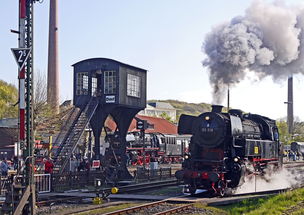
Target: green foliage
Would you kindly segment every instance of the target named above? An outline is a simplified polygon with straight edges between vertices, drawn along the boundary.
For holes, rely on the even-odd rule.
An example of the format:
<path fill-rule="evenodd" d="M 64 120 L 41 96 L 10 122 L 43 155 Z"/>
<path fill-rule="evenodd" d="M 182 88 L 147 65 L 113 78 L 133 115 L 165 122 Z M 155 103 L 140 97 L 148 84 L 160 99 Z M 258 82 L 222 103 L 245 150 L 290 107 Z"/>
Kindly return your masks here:
<path fill-rule="evenodd" d="M 295 122 L 294 125 L 294 136 L 293 141 L 302 142 L 304 142 L 304 122 Z"/>
<path fill-rule="evenodd" d="M 161 115 L 160 113 L 160 117 L 170 122 L 174 122 L 173 121 L 169 115 L 165 112 L 164 111 Z"/>
<path fill-rule="evenodd" d="M 265 198 L 253 199 L 245 200 L 239 203 L 228 206 L 222 207 L 219 208 L 226 210 L 230 214 L 236 215 L 240 214 L 255 215 L 273 215 L 285 213 L 290 215 L 290 210 L 297 212 L 295 206 L 304 201 L 304 189 L 303 188 L 293 191 L 288 191 L 288 192 L 271 197 Z M 301 210 L 301 208 L 298 209 Z"/>
<path fill-rule="evenodd" d="M 303 142 L 304 142 L 304 123 L 302 122 L 295 122 L 294 125 L 294 135 L 289 134 L 288 130 L 288 126 L 286 121 L 277 121 L 276 123 L 279 130 L 280 137 L 280 141 L 284 143 L 285 144 L 289 144 L 294 141 Z"/>
<path fill-rule="evenodd" d="M 280 137 L 280 141 L 284 144 L 290 144 L 292 141 L 292 136 L 293 135 L 289 134 L 288 130 L 288 126 L 286 121 L 277 121 L 276 124 L 278 128 Z"/>
<path fill-rule="evenodd" d="M 18 102 L 18 91 L 16 87 L 4 81 L 0 80 L 0 119 L 5 118 L 14 118 L 18 117 L 18 105 L 13 106 Z"/>

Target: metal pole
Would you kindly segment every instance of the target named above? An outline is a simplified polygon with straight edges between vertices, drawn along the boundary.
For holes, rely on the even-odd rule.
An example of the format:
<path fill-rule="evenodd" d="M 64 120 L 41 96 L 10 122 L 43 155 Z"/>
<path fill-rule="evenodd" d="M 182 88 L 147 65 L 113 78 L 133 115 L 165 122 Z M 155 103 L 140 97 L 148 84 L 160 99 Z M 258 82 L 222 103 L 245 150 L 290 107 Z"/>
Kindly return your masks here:
<path fill-rule="evenodd" d="M 229 111 L 230 107 L 230 90 L 228 85 L 227 98 L 227 111 Z"/>
<path fill-rule="evenodd" d="M 26 33 L 25 44 L 27 48 L 31 48 L 31 51 L 27 61 L 26 68 L 26 77 L 25 81 L 26 85 L 26 92 L 25 96 L 26 102 L 26 147 L 25 156 L 29 158 L 26 164 L 26 186 L 30 186 L 31 194 L 29 200 L 29 211 L 31 215 L 35 214 L 35 192 L 34 173 L 34 169 L 33 146 L 34 142 L 33 129 L 33 109 L 32 105 L 33 97 L 33 58 L 34 60 L 33 51 L 34 40 L 33 35 L 33 17 L 34 9 L 33 5 L 35 0 L 26 0 Z"/>
<path fill-rule="evenodd" d="M 88 147 L 88 158 L 91 163 L 92 160 L 92 130 L 93 129 L 89 128 L 89 132 Z"/>
<path fill-rule="evenodd" d="M 143 142 L 143 164 L 144 170 L 146 167 L 146 163 L 145 148 L 145 144 L 146 146 L 145 141 L 145 130 L 144 129 L 140 132 L 142 132 Z"/>
<path fill-rule="evenodd" d="M 25 106 L 26 108 L 25 99 L 25 65 L 19 72 L 19 77 L 18 75 L 19 81 L 19 138 L 20 144 L 22 147 L 20 148 L 24 148 L 25 140 Z M 19 0 L 19 38 L 18 36 L 19 44 L 19 48 L 26 48 L 25 37 L 26 39 L 26 0 Z"/>

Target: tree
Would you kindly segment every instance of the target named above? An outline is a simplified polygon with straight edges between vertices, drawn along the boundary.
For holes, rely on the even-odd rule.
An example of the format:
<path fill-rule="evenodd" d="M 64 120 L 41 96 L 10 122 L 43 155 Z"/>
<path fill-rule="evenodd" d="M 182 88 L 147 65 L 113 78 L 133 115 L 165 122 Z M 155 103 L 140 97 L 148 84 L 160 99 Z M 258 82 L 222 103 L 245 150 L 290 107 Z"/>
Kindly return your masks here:
<path fill-rule="evenodd" d="M 33 109 L 34 113 L 35 121 L 39 120 L 39 118 L 44 117 L 50 117 L 53 115 L 51 107 L 47 104 L 47 85 L 46 76 L 42 74 L 38 71 L 35 77 L 34 82 L 34 92 Z"/>
<path fill-rule="evenodd" d="M 293 141 L 300 142 L 304 142 L 304 122 L 295 122 L 294 125 L 294 130 Z"/>
<path fill-rule="evenodd" d="M 17 118 L 18 116 L 18 104 L 17 106 L 18 100 L 18 92 L 17 88 L 13 85 L 6 82 L 2 80 L 0 80 L 0 119 L 5 118 Z"/>
<path fill-rule="evenodd" d="M 173 121 L 169 115 L 165 112 L 162 112 L 160 115 L 160 117 L 168 121 L 173 123 Z"/>
<path fill-rule="evenodd" d="M 47 83 L 45 74 L 43 74 L 39 71 L 37 71 L 34 78 L 34 90 L 33 109 L 33 121 L 34 121 L 33 125 L 34 131 L 36 138 L 41 139 L 40 134 L 41 136 L 40 132 L 36 133 L 36 129 L 40 126 L 46 127 L 50 127 L 53 122 L 52 120 L 55 117 L 53 112 L 51 106 L 47 104 Z"/>
<path fill-rule="evenodd" d="M 292 136 L 288 131 L 288 127 L 287 122 L 283 121 L 277 121 L 276 123 L 278 128 L 280 137 L 280 141 L 284 144 L 290 144 L 292 141 Z"/>

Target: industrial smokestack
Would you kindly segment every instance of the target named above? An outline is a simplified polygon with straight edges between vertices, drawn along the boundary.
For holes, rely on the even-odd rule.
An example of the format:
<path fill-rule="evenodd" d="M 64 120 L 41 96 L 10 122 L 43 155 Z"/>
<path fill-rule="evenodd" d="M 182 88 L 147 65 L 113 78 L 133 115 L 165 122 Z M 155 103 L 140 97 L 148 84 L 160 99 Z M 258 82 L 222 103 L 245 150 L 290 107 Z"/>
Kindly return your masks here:
<path fill-rule="evenodd" d="M 50 0 L 49 28 L 48 61 L 48 69 L 47 90 L 47 102 L 53 107 L 57 114 L 59 111 L 59 74 L 58 53 L 58 1 L 56 0 Z"/>
<path fill-rule="evenodd" d="M 288 132 L 291 134 L 293 134 L 293 126 L 294 122 L 293 109 L 293 78 L 291 75 L 288 79 L 288 94 L 287 111 L 287 116 Z"/>

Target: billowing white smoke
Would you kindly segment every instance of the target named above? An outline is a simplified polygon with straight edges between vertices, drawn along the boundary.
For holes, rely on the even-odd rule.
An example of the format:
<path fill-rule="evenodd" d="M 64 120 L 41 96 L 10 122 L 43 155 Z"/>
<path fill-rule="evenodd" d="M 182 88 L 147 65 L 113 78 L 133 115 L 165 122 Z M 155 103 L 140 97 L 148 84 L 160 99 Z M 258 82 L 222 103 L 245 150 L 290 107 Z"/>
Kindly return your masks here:
<path fill-rule="evenodd" d="M 303 184 L 301 172 L 290 169 L 283 168 L 279 171 L 274 172 L 272 169 L 269 169 L 263 177 L 261 176 L 256 176 L 252 175 L 251 177 L 246 177 L 245 179 L 245 183 L 241 186 L 236 189 L 234 193 L 236 194 L 245 193 L 257 192 L 264 191 L 272 190 L 289 188 L 301 186 Z"/>
<path fill-rule="evenodd" d="M 276 81 L 287 77 L 291 74 L 300 73 L 304 74 L 304 31 L 304 10 L 296 9 L 288 7 L 283 4 L 271 4 L 257 0 L 247 9 L 244 17 L 235 17 L 229 23 L 225 23 L 216 27 L 207 35 L 201 49 L 207 54 L 207 58 L 203 61 L 203 65 L 208 67 L 210 82 L 213 88 L 213 102 L 218 104 L 222 103 L 226 90 L 227 86 L 233 86 L 244 79 L 248 71 L 254 71 L 259 78 L 261 79 L 267 76 L 272 76 L 273 80 Z"/>

